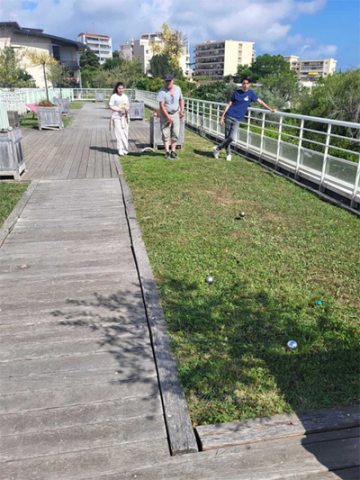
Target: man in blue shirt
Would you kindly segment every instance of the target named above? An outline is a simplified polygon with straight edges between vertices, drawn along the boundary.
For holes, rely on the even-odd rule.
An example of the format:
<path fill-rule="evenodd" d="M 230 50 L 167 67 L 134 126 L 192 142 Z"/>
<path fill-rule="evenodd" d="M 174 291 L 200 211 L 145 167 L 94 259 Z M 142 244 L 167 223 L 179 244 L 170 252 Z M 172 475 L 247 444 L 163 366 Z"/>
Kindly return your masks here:
<path fill-rule="evenodd" d="M 242 81 L 241 89 L 234 91 L 220 119 L 220 123 L 222 126 L 225 122 L 225 138 L 223 142 L 213 148 L 213 156 L 218 160 L 220 150 L 224 148 L 226 149 L 226 160 L 231 161 L 231 143 L 235 140 L 240 121 L 244 118 L 251 103 L 256 101 L 263 107 L 272 112 L 276 111 L 269 107 L 265 102 L 258 98 L 255 92 L 250 87 L 251 82 L 250 78 L 246 77 Z"/>

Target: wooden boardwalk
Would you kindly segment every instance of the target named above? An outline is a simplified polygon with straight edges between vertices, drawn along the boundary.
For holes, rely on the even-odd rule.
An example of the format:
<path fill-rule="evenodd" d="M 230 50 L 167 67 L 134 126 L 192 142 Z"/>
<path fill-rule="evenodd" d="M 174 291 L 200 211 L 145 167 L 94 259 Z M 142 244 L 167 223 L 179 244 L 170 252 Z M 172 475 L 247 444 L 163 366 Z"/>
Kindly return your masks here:
<path fill-rule="evenodd" d="M 116 151 L 108 130 L 108 113 L 101 104 L 88 104 L 78 112 L 70 128 L 60 131 L 26 131 L 23 140 L 27 169 L 24 179 L 33 180 L 33 185 L 19 217 L 0 247 L 0 434 L 0 479 L 5 480 L 127 480 L 133 479 L 224 480 L 300 479 L 305 480 L 359 479 L 359 451 L 358 426 L 348 422 L 337 428 L 310 434 L 297 430 L 284 437 L 268 436 L 243 442 L 231 438 L 224 448 L 216 435 L 222 428 L 204 428 L 203 444 L 208 446 L 206 451 L 171 457 L 164 412 L 159 389 L 158 374 L 153 355 L 153 335 L 150 335 L 138 268 L 133 253 L 134 244 L 130 232 L 124 188 L 119 180 Z M 149 132 L 146 123 L 135 121 L 130 136 L 133 151 L 143 148 Z"/>

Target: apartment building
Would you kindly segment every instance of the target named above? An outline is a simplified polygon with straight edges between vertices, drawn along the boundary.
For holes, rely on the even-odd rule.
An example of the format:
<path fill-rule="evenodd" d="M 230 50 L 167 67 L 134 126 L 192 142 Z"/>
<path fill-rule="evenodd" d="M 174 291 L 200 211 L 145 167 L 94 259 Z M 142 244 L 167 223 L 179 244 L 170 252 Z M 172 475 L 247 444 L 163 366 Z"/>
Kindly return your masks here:
<path fill-rule="evenodd" d="M 108 35 L 89 33 L 80 33 L 77 38 L 78 41 L 83 43 L 95 53 L 99 59 L 100 64 L 103 64 L 107 59 L 111 59 L 113 57 L 112 48 L 112 39 Z"/>
<path fill-rule="evenodd" d="M 313 82 L 319 79 L 319 78 L 334 74 L 336 70 L 337 61 L 332 58 L 307 60 L 301 59 L 297 56 L 294 55 L 284 56 L 284 59 L 290 63 L 290 69 L 295 71 L 297 75 L 299 81 L 303 83 L 309 82 Z"/>
<path fill-rule="evenodd" d="M 40 54 L 46 53 L 52 56 L 62 65 L 67 68 L 68 74 L 74 85 L 80 85 L 80 53 L 84 46 L 82 43 L 45 33 L 42 29 L 20 27 L 17 22 L 0 22 L 0 49 L 6 46 L 11 47 L 18 53 L 22 66 L 33 78 L 37 87 L 44 88 L 45 84 L 43 69 L 42 65 L 35 65 L 28 55 L 29 51 Z M 47 84 L 51 85 L 50 79 Z"/>
<path fill-rule="evenodd" d="M 255 58 L 254 42 L 250 42 L 229 40 L 223 41 L 209 41 L 199 44 L 195 48 L 195 66 L 194 77 L 204 77 L 210 80 L 220 80 L 224 77 L 230 75 L 236 75 L 238 65 L 251 65 Z"/>
<path fill-rule="evenodd" d="M 142 33 L 139 39 L 132 40 L 120 45 L 119 50 L 121 57 L 128 59 L 137 59 L 141 64 L 144 74 L 148 73 L 150 70 L 150 62 L 153 56 L 157 54 L 160 54 L 164 47 L 164 42 L 161 33 L 157 32 L 158 33 Z M 179 59 L 179 64 L 185 76 L 189 78 L 190 72 L 189 66 L 190 64 L 190 59 L 189 46 L 185 40 L 183 44 L 182 52 Z"/>

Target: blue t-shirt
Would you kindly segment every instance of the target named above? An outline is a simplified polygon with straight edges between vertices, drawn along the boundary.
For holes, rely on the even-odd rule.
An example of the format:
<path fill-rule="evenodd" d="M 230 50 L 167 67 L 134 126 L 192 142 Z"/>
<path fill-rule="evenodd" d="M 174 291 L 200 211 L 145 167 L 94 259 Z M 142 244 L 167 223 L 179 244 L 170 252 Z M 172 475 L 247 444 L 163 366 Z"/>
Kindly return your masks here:
<path fill-rule="evenodd" d="M 232 104 L 226 113 L 226 115 L 240 121 L 243 119 L 251 103 L 258 100 L 258 96 L 256 94 L 253 90 L 250 89 L 245 92 L 241 90 L 235 90 L 232 95 L 230 101 L 231 99 Z"/>

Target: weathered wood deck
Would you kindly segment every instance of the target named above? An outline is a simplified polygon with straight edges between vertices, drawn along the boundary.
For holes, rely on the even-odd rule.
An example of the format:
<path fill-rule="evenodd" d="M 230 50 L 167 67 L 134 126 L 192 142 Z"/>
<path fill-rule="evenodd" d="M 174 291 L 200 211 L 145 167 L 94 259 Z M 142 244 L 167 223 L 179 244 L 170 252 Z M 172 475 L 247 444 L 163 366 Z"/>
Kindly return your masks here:
<path fill-rule="evenodd" d="M 245 442 L 239 441 L 237 427 L 225 432 L 228 446 L 223 449 L 218 434 L 224 426 L 198 428 L 206 451 L 171 457 L 157 375 L 167 375 L 155 366 L 153 354 L 159 335 L 150 336 L 146 313 L 155 311 L 142 300 L 151 301 L 133 255 L 133 249 L 141 249 L 138 233 L 127 213 L 130 200 L 116 167 L 118 158 L 108 130 L 108 112 L 99 104 L 88 104 L 78 113 L 70 128 L 60 131 L 25 131 L 23 141 L 27 170 L 23 178 L 34 180 L 19 217 L 0 248 L 0 434 L 0 478 L 21 480 L 75 480 L 176 479 L 180 480 L 283 479 L 322 480 L 359 478 L 359 439 L 358 424 L 345 423 L 321 432 L 308 434 L 299 428 L 284 437 L 267 434 Z M 137 121 L 132 123 L 130 137 L 133 152 L 142 148 L 147 140 L 147 124 Z"/>

